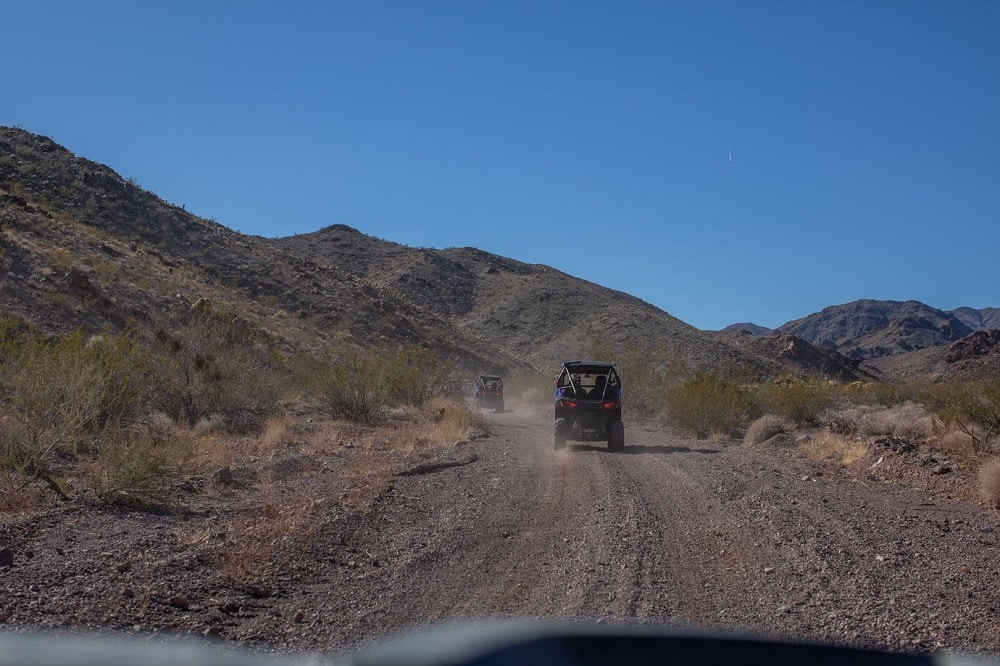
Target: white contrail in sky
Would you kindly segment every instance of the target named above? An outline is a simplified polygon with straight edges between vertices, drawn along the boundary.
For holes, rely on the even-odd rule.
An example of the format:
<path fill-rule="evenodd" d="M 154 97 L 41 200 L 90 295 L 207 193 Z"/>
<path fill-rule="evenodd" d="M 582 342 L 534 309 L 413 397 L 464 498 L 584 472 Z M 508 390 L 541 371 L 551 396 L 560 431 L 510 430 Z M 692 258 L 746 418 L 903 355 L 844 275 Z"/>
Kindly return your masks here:
<path fill-rule="evenodd" d="M 731 148 L 729 151 L 729 162 L 732 163 L 733 161 L 733 156 Z"/>

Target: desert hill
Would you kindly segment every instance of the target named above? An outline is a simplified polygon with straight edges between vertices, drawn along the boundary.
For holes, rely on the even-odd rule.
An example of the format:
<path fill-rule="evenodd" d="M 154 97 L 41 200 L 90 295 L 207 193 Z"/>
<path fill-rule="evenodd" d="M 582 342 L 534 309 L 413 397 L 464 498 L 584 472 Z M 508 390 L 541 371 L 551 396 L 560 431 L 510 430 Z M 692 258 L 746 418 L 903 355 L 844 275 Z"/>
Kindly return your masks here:
<path fill-rule="evenodd" d="M 845 304 L 827 307 L 820 312 L 782 325 L 776 330 L 781 333 L 791 333 L 821 347 L 835 351 L 854 359 L 870 359 L 939 346 L 946 346 L 972 333 L 973 329 L 961 321 L 956 315 L 933 308 L 917 301 L 893 301 L 860 300 Z"/>
<path fill-rule="evenodd" d="M 527 264 L 472 248 L 419 249 L 373 239 L 350 227 L 337 225 L 314 232 L 271 241 L 286 252 L 315 262 L 335 265 L 389 293 L 398 295 L 451 320 L 457 329 L 539 367 L 549 367 L 563 359 L 592 354 L 595 346 L 612 350 L 618 347 L 659 350 L 664 356 L 678 352 L 691 366 L 739 368 L 759 374 L 772 368 L 766 360 L 723 343 L 639 299 L 566 274 L 547 266 Z"/>
<path fill-rule="evenodd" d="M 309 346 L 349 341 L 364 345 L 419 344 L 474 370 L 504 372 L 519 367 L 549 368 L 565 358 L 624 347 L 684 358 L 691 366 L 708 368 L 735 367 L 759 374 L 773 370 L 771 362 L 718 341 L 645 302 L 543 266 L 530 265 L 470 248 L 435 250 L 411 248 L 368 236 L 344 226 L 284 239 L 268 239 L 245 235 L 191 214 L 124 179 L 108 167 L 77 156 L 49 139 L 14 128 L 0 128 L 0 204 L 4 313 L 53 331 L 79 328 L 98 333 L 105 325 L 152 327 L 161 318 L 204 299 L 238 313 L 284 344 Z"/>
<path fill-rule="evenodd" d="M 742 329 L 730 329 L 718 333 L 721 339 L 743 350 L 772 360 L 795 372 L 808 375 L 817 375 L 845 381 L 869 380 L 879 378 L 859 360 L 849 358 L 835 351 L 818 347 L 799 337 L 786 333 L 767 335 L 754 334 Z"/>
<path fill-rule="evenodd" d="M 108 167 L 78 157 L 44 137 L 11 128 L 0 128 L 0 229 L 2 233 L 3 315 L 33 322 L 52 332 L 79 328 L 94 333 L 109 325 L 118 330 L 127 324 L 149 328 L 174 311 L 190 307 L 201 298 L 230 309 L 285 344 L 309 346 L 347 341 L 365 344 L 411 343 L 426 346 L 469 367 L 508 369 L 525 365 L 514 358 L 464 336 L 439 317 L 403 298 L 385 292 L 335 266 L 317 263 L 288 253 L 261 238 L 245 235 L 191 214 L 126 180 Z"/>
<path fill-rule="evenodd" d="M 996 329 L 1000 329 L 1000 308 L 988 308 L 976 309 L 968 307 L 961 307 L 951 311 L 959 320 L 975 331 Z"/>
<path fill-rule="evenodd" d="M 32 322 L 47 331 L 153 328 L 163 319 L 204 299 L 248 320 L 280 345 L 311 347 L 334 344 L 386 345 L 413 344 L 428 348 L 469 370 L 507 372 L 517 368 L 551 369 L 564 358 L 632 352 L 664 365 L 680 358 L 690 367 L 763 376 L 785 370 L 845 378 L 865 376 L 862 359 L 885 377 L 980 375 L 992 368 L 993 354 L 980 354 L 945 363 L 947 346 L 975 332 L 997 327 L 1000 308 L 959 308 L 949 314 L 914 301 L 861 301 L 828 308 L 773 330 L 751 324 L 734 325 L 721 332 L 702 332 L 644 301 L 542 265 L 528 264 L 472 248 L 415 248 L 372 237 L 342 224 L 287 238 L 270 239 L 246 235 L 194 215 L 127 180 L 108 167 L 77 156 L 49 139 L 14 128 L 0 128 L 0 263 L 3 316 Z"/>

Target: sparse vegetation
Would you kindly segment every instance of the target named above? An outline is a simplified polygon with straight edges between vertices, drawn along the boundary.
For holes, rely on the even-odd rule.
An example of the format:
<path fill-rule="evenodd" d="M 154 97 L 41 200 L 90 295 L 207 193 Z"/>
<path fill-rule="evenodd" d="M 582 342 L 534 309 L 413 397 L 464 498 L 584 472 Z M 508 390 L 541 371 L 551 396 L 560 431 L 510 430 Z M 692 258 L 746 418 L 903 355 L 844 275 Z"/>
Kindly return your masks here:
<path fill-rule="evenodd" d="M 784 417 L 773 414 L 765 414 L 754 421 L 747 430 L 744 437 L 744 445 L 749 446 L 755 446 L 772 438 L 777 435 L 790 432 L 794 430 L 794 424 Z"/>
<path fill-rule="evenodd" d="M 805 439 L 801 446 L 804 452 L 810 457 L 818 461 L 830 461 L 843 466 L 849 466 L 867 456 L 870 450 L 867 444 L 862 441 L 835 433 L 823 432 L 815 436 Z"/>
<path fill-rule="evenodd" d="M 933 417 L 923 406 L 907 401 L 907 402 L 890 406 L 861 404 L 850 404 L 838 410 L 829 419 L 830 428 L 840 433 L 865 437 L 890 436 L 913 440 L 925 440 L 934 433 Z"/>
<path fill-rule="evenodd" d="M 974 453 L 983 453 L 991 450 L 993 442 L 1000 433 L 1000 379 L 990 379 L 977 381 L 953 382 L 925 387 L 921 394 L 921 400 L 930 410 L 934 412 L 945 426 L 952 426 L 968 436 Z"/>
<path fill-rule="evenodd" d="M 276 409 L 279 395 L 278 381 L 282 375 L 263 336 L 246 321 L 225 310 L 214 310 L 211 305 L 205 304 L 188 312 L 180 321 L 168 322 L 157 331 L 155 346 L 156 361 L 153 372 L 157 390 L 153 396 L 154 405 L 176 421 L 191 427 L 212 414 L 221 418 L 224 428 L 232 432 L 256 432 Z"/>
<path fill-rule="evenodd" d="M 670 420 L 676 426 L 702 439 L 712 433 L 729 433 L 743 425 L 754 414 L 756 406 L 748 389 L 740 383 L 703 372 L 698 372 L 689 377 L 668 386 L 666 390 L 666 405 Z"/>
<path fill-rule="evenodd" d="M 813 425 L 818 423 L 823 412 L 835 405 L 840 394 L 840 385 L 833 382 L 827 382 L 811 379 L 801 379 L 790 376 L 783 376 L 761 387 L 761 401 L 765 411 L 783 416 L 800 425 Z"/>
<path fill-rule="evenodd" d="M 985 461 L 980 467 L 978 473 L 979 487 L 980 493 L 984 501 L 991 507 L 996 508 L 1000 505 L 1000 457 L 992 457 Z"/>

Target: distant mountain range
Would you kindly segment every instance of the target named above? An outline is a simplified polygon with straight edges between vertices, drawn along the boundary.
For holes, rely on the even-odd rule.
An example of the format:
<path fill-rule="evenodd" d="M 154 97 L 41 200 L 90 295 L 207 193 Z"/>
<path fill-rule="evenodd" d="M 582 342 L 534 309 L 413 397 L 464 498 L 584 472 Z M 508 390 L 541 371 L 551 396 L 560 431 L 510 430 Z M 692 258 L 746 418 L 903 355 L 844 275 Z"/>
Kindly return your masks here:
<path fill-rule="evenodd" d="M 54 332 L 79 328 L 96 333 L 106 326 L 153 328 L 164 315 L 204 298 L 231 309 L 287 347 L 417 344 L 434 350 L 472 372 L 508 372 L 518 368 L 554 369 L 563 359 L 594 355 L 639 354 L 649 362 L 666 365 L 681 359 L 690 367 L 763 376 L 790 371 L 850 379 L 919 375 L 944 376 L 963 362 L 944 358 L 952 344 L 1000 325 L 1000 308 L 941 310 L 913 301 L 859 301 L 830 308 L 772 330 L 750 324 L 736 324 L 721 332 L 700 331 L 640 299 L 571 276 L 547 266 L 525 263 L 472 248 L 414 248 L 374 238 L 342 225 L 276 240 L 247 236 L 191 214 L 122 178 L 110 168 L 74 155 L 47 138 L 13 128 L 0 128 L 0 253 L 2 316 L 18 318 Z M 967 343 L 965 374 L 975 374 L 990 365 L 992 338 Z M 931 349 L 926 362 L 898 365 L 899 357 Z"/>

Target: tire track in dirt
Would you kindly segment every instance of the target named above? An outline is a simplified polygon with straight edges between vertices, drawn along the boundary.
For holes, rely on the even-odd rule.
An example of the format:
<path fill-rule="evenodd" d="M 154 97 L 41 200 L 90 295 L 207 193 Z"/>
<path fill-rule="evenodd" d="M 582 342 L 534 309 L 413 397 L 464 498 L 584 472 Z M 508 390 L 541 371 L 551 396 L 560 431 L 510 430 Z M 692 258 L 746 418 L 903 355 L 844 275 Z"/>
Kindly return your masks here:
<path fill-rule="evenodd" d="M 997 546 L 989 516 L 964 504 L 920 508 L 911 493 L 893 488 L 870 489 L 849 479 L 824 477 L 822 468 L 792 451 L 771 452 L 686 439 L 633 426 L 628 431 L 625 453 L 610 453 L 601 446 L 573 446 L 553 452 L 550 415 L 526 411 L 490 416 L 493 437 L 475 444 L 477 462 L 424 475 L 398 478 L 373 515 L 379 521 L 354 537 L 381 563 L 337 591 L 356 600 L 354 606 L 341 606 L 334 615 L 347 618 L 331 641 L 340 645 L 439 621 L 505 617 L 535 617 L 666 624 L 704 629 L 723 629 L 895 649 L 995 649 L 1000 643 L 999 600 L 991 590 Z M 921 514 L 924 508 L 949 511 L 962 534 L 946 533 Z M 969 582 L 962 579 L 961 570 L 978 574 Z"/>

